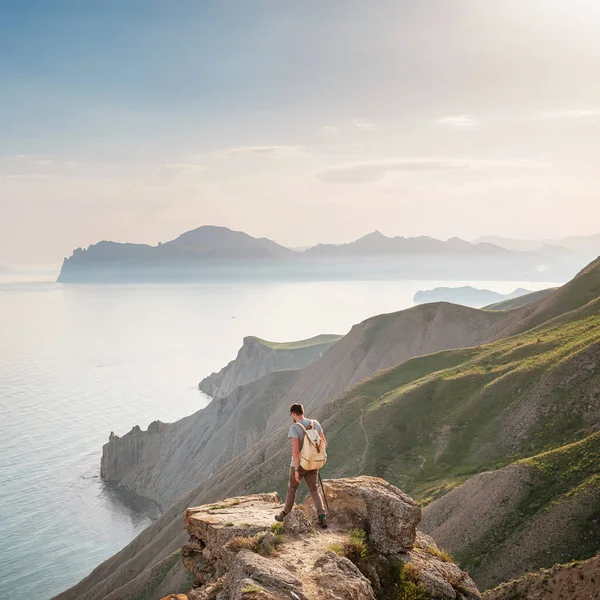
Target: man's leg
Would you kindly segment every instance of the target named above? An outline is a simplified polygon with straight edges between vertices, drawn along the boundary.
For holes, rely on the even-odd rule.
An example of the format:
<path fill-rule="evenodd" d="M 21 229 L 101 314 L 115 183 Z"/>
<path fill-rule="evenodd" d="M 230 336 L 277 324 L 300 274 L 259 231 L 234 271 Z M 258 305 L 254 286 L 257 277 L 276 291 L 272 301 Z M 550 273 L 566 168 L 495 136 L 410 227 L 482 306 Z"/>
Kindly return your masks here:
<path fill-rule="evenodd" d="M 304 471 L 304 480 L 305 478 L 310 493 L 313 500 L 316 511 L 318 516 L 324 515 L 325 513 L 323 502 L 319 493 L 318 486 L 318 470 L 311 471 Z"/>
<path fill-rule="evenodd" d="M 294 505 L 299 484 L 296 480 L 295 475 L 295 471 L 291 466 L 287 493 L 285 505 L 283 510 L 286 514 L 290 512 Z M 301 475 L 302 478 L 302 472 Z"/>

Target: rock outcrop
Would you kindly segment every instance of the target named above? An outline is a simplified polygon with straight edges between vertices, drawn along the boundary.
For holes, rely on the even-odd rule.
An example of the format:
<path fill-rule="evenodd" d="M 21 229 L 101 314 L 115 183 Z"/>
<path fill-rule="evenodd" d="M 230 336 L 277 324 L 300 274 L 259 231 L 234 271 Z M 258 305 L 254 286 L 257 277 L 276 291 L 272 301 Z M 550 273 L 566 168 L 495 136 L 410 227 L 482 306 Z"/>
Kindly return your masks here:
<path fill-rule="evenodd" d="M 302 369 L 323 356 L 328 349 L 343 337 L 338 335 L 321 335 L 310 339 L 288 343 L 273 343 L 251 336 L 245 338 L 236 358 L 220 371 L 205 378 L 198 385 L 199 389 L 212 397 L 223 398 L 229 395 L 238 387 L 255 381 L 267 374 L 274 371 L 289 369 Z"/>
<path fill-rule="evenodd" d="M 383 555 L 388 556 L 411 550 L 414 545 L 417 525 L 421 519 L 421 510 L 419 505 L 409 496 L 394 486 L 381 479 L 365 476 L 349 479 L 328 480 L 324 488 L 331 522 L 368 530 L 370 542 L 374 550 Z M 316 517 L 312 500 L 310 496 L 305 503 L 309 511 Z"/>
<path fill-rule="evenodd" d="M 273 515 L 283 507 L 277 493 L 231 498 L 216 504 L 187 509 L 184 523 L 190 539 L 182 549 L 182 562 L 198 583 L 183 597 L 190 600 L 237 600 L 246 599 L 281 600 L 373 600 L 392 590 L 400 592 L 405 588 L 418 595 L 410 596 L 432 600 L 477 600 L 481 596 L 469 576 L 447 559 L 430 538 L 415 529 L 421 515 L 419 507 L 410 497 L 381 479 L 362 476 L 356 479 L 328 480 L 324 482 L 330 509 L 330 528 L 325 531 L 300 530 L 290 524 L 304 521 L 298 508 L 286 517 L 281 528 L 274 524 Z M 311 504 L 306 504 L 301 510 L 311 516 Z"/>
<path fill-rule="evenodd" d="M 126 481 L 131 465 L 155 464 L 159 459 L 163 441 L 171 425 L 160 421 L 154 421 L 149 425 L 147 430 L 143 431 L 138 425 L 134 426 L 130 432 L 123 437 L 117 436 L 114 432 L 110 432 L 109 441 L 103 448 L 100 473 L 101 479 L 122 483 Z"/>

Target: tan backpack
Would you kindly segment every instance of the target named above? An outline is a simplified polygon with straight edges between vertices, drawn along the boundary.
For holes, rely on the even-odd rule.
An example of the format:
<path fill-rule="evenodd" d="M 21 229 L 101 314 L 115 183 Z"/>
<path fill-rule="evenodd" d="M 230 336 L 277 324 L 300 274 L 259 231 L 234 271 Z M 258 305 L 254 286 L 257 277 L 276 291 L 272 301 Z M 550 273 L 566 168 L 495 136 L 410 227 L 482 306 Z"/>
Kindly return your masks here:
<path fill-rule="evenodd" d="M 327 460 L 325 445 L 319 434 L 314 427 L 314 422 L 312 419 L 308 428 L 306 428 L 299 422 L 295 423 L 300 426 L 304 432 L 304 440 L 300 455 L 300 466 L 305 470 L 310 470 L 321 469 L 325 464 Z"/>

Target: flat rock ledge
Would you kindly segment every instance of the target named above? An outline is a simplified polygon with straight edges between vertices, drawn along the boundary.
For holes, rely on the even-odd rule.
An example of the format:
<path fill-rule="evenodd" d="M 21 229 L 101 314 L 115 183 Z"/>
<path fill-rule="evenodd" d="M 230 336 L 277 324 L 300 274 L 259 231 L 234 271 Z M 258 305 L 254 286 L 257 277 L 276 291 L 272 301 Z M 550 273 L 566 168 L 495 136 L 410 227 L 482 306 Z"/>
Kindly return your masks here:
<path fill-rule="evenodd" d="M 415 530 L 420 518 L 420 507 L 408 495 L 381 479 L 368 477 L 324 481 L 328 501 L 330 526 L 326 531 L 315 527 L 316 517 L 309 501 L 289 514 L 280 527 L 273 518 L 282 509 L 282 501 L 276 492 L 227 499 L 217 503 L 188 509 L 185 516 L 185 527 L 189 534 L 189 541 L 182 549 L 182 561 L 196 583 L 186 594 L 179 590 L 162 600 L 376 600 L 386 594 L 386 580 L 380 573 L 393 571 L 401 584 L 413 586 L 425 598 L 432 600 L 480 600 L 481 596 L 472 580 L 441 552 L 430 537 Z M 364 532 L 357 537 L 356 529 Z"/>

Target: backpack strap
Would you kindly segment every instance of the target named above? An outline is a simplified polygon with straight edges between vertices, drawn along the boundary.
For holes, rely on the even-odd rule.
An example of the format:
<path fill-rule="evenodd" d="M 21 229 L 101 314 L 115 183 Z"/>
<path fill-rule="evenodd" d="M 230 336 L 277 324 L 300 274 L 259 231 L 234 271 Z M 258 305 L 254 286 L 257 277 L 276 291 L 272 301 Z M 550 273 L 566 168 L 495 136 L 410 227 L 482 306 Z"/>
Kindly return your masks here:
<path fill-rule="evenodd" d="M 320 441 L 316 443 L 313 441 L 309 435 L 307 435 L 307 429 L 302 423 L 298 422 L 294 423 L 298 425 L 299 425 L 304 432 L 305 434 L 305 439 L 307 439 L 312 446 L 318 449 L 320 445 Z M 310 423 L 309 429 L 313 429 L 313 425 L 314 421 L 311 420 Z"/>
<path fill-rule="evenodd" d="M 301 423 L 300 422 L 296 422 L 295 424 L 300 426 L 302 430 L 303 430 L 306 435 L 307 431 L 307 430 L 305 426 Z"/>

